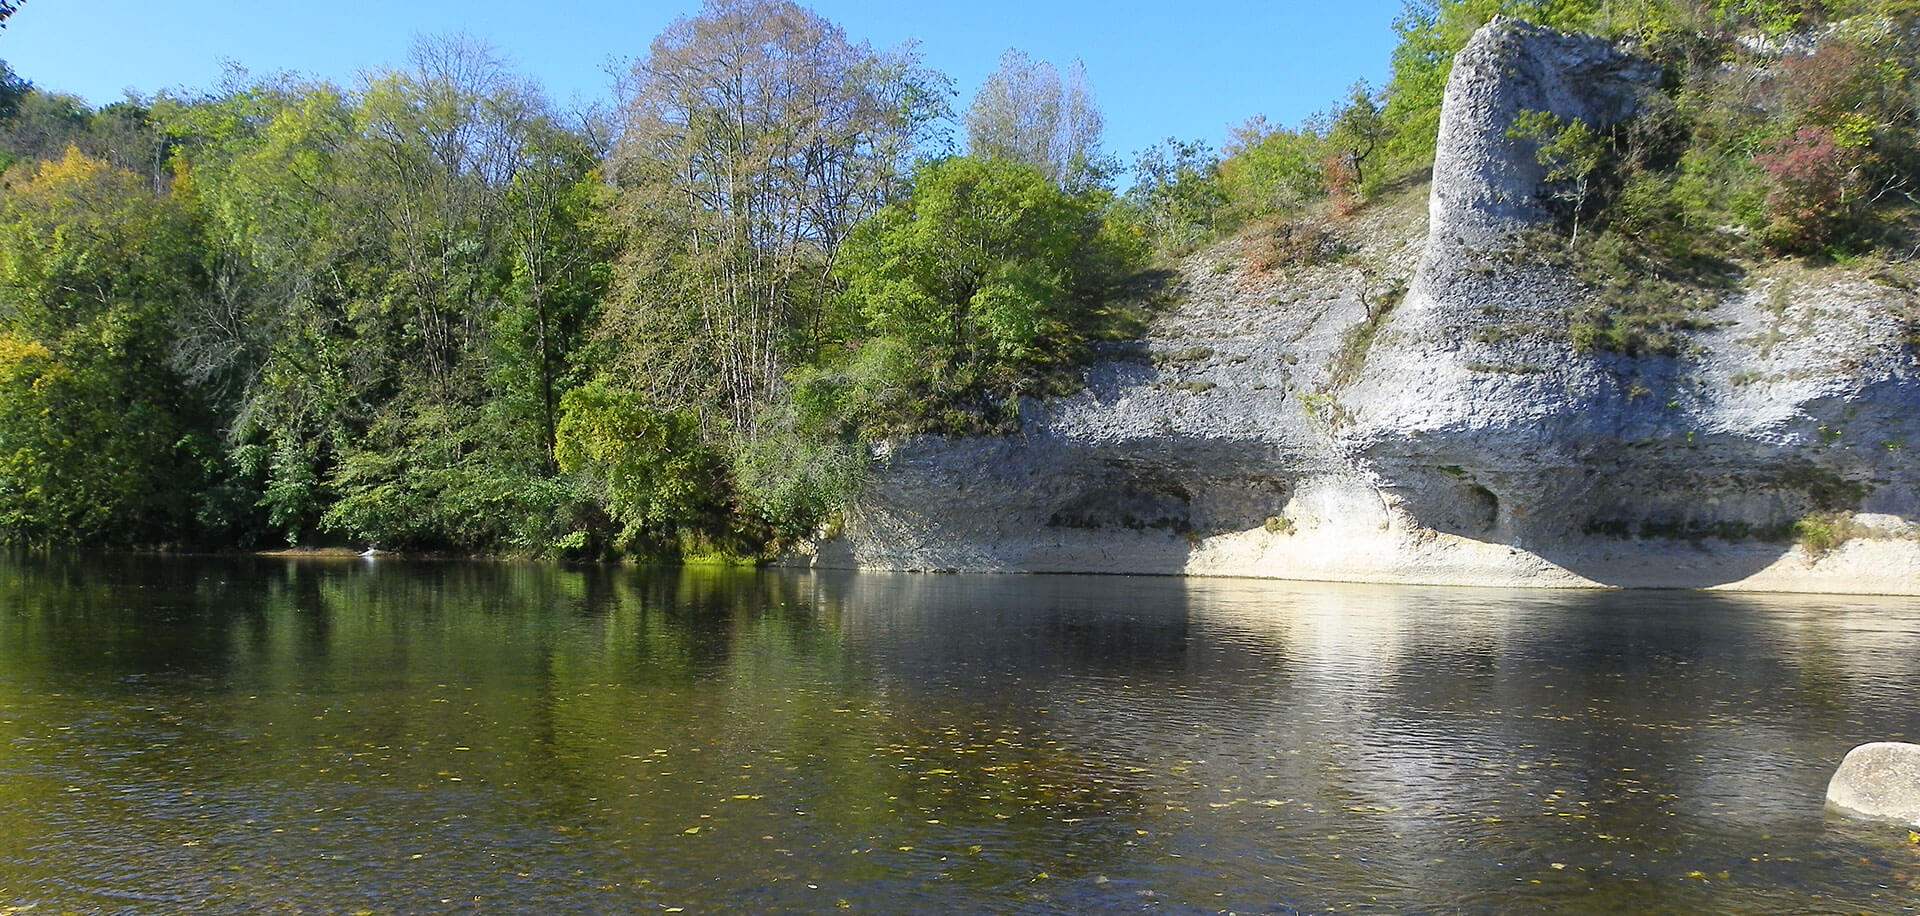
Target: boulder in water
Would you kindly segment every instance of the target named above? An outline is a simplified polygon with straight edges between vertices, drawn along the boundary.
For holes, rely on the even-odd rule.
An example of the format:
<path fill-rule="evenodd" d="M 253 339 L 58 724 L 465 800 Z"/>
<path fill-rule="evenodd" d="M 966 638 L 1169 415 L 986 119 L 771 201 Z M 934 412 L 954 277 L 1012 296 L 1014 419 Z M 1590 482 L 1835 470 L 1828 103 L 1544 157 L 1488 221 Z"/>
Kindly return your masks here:
<path fill-rule="evenodd" d="M 1827 798 L 1829 805 L 1850 813 L 1873 818 L 1895 820 L 1920 827 L 1920 745 L 1900 743 L 1875 743 L 1861 746 L 1850 752 L 1829 784 Z"/>

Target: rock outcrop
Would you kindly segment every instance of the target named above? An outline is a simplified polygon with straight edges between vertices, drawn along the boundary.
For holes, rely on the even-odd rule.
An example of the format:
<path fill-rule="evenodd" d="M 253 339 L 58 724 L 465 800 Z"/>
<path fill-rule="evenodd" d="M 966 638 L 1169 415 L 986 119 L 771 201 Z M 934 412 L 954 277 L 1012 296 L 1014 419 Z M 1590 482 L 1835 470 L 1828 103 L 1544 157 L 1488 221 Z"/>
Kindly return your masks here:
<path fill-rule="evenodd" d="M 1445 246 L 1497 244 L 1507 235 L 1552 217 L 1538 197 L 1545 174 L 1530 145 L 1508 138 L 1508 131 L 1524 111 L 1539 111 L 1604 129 L 1625 121 L 1637 112 L 1644 94 L 1661 77 L 1657 67 L 1594 39 L 1570 36 L 1513 20 L 1496 19 L 1474 36 L 1456 58 L 1445 98 L 1433 173 L 1432 238 Z"/>
<path fill-rule="evenodd" d="M 1536 109 L 1604 128 L 1633 116 L 1658 73 L 1604 43 L 1496 19 L 1459 54 L 1448 90 L 1434 179 L 1423 208 L 1416 189 L 1378 203 L 1342 228 L 1345 256 L 1281 270 L 1255 270 L 1235 240 L 1190 259 L 1181 274 L 1178 305 L 1158 317 L 1146 341 L 1113 351 L 1088 370 L 1081 394 L 1026 404 L 1017 436 L 896 442 L 840 535 L 792 561 L 827 566 L 923 570 L 1191 574 L 1441 584 L 1698 587 L 1920 594 L 1920 376 L 1913 349 L 1911 294 L 1860 272 L 1775 265 L 1752 273 L 1711 307 L 1673 355 L 1625 355 L 1575 349 L 1569 319 L 1596 295 L 1565 270 L 1528 252 L 1552 219 L 1531 145 L 1508 135 L 1519 112 Z"/>
<path fill-rule="evenodd" d="M 1900 743 L 1875 743 L 1861 746 L 1850 752 L 1830 782 L 1827 792 L 1827 802 L 1833 807 L 1854 815 L 1920 826 L 1920 745 Z"/>

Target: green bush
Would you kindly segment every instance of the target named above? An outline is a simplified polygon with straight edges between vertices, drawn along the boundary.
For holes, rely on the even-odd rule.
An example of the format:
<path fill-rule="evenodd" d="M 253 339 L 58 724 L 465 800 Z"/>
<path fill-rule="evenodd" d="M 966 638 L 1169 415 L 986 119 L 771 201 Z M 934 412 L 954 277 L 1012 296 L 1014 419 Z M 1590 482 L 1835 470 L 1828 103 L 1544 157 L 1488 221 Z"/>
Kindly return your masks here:
<path fill-rule="evenodd" d="M 138 176 L 70 149 L 63 158 L 10 172 L 0 196 L 0 538 L 19 544 L 147 544 L 199 540 L 197 523 L 220 476 L 207 476 L 208 457 L 218 451 L 205 406 L 170 364 L 174 311 L 201 294 L 207 281 L 194 249 L 192 221 L 176 199 L 153 193 Z"/>
<path fill-rule="evenodd" d="M 1228 219 L 1238 222 L 1253 219 L 1267 214 L 1296 212 L 1325 197 L 1328 190 L 1323 161 L 1328 153 L 1326 139 L 1312 129 L 1270 129 L 1260 120 L 1241 127 L 1218 167 L 1218 181 Z"/>
<path fill-rule="evenodd" d="M 623 552 L 646 553 L 676 552 L 684 534 L 711 538 L 725 534 L 729 500 L 725 464 L 702 440 L 697 419 L 685 413 L 651 407 L 636 395 L 598 380 L 568 392 L 562 403 L 557 453 L 561 471 L 576 478 L 580 491 L 594 500 L 617 527 L 608 545 Z"/>
<path fill-rule="evenodd" d="M 1137 154 L 1133 171 L 1134 182 L 1124 198 L 1133 220 L 1143 227 L 1157 249 L 1164 254 L 1186 254 L 1215 237 L 1228 222 L 1227 207 L 1229 200 L 1221 181 L 1219 159 L 1205 142 L 1168 139 Z"/>
<path fill-rule="evenodd" d="M 1102 191 L 1065 192 L 1033 167 L 1005 161 L 959 157 L 925 165 L 917 176 L 912 195 L 857 228 L 844 247 L 835 272 L 864 338 L 850 342 L 855 356 L 828 353 L 795 390 L 805 399 L 836 398 L 856 425 L 869 429 L 926 428 L 965 433 L 978 423 L 952 423 L 953 416 L 980 417 L 988 428 L 997 425 L 1019 396 L 1047 391 L 1048 380 L 1073 367 L 1115 314 L 1106 307 L 1144 262 L 1145 242 L 1127 221 L 1113 218 L 1110 198 Z"/>
<path fill-rule="evenodd" d="M 1795 538 L 1808 554 L 1816 559 L 1841 547 L 1857 535 L 1856 526 L 1850 513 L 1840 512 L 1827 512 L 1809 515 L 1797 521 L 1793 527 Z"/>

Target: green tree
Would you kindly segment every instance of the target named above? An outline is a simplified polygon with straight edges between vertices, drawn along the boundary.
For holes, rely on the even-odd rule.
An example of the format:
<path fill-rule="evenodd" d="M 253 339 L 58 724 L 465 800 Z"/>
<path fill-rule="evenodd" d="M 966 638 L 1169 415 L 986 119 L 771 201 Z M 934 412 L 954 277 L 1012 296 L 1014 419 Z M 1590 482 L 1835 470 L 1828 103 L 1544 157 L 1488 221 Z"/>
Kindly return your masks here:
<path fill-rule="evenodd" d="M 1388 138 L 1389 130 L 1378 98 L 1364 80 L 1351 86 L 1346 102 L 1337 110 L 1327 134 L 1327 142 L 1337 151 L 1342 163 L 1351 170 L 1355 187 L 1365 189 L 1367 181 L 1367 164 Z"/>
<path fill-rule="evenodd" d="M 1188 250 L 1213 236 L 1220 224 L 1227 201 L 1220 178 L 1220 161 L 1209 146 L 1201 141 L 1186 141 L 1170 138 L 1137 154 L 1133 170 L 1134 181 L 1125 198 L 1134 209 L 1158 248 L 1175 253 Z"/>
<path fill-rule="evenodd" d="M 505 69 L 488 49 L 463 41 L 420 41 L 407 68 L 372 75 L 359 93 L 285 79 L 240 83 L 206 100 L 171 100 L 159 110 L 195 199 L 208 216 L 216 295 L 187 322 L 186 365 L 230 393 L 235 461 L 268 476 L 263 498 L 275 522 L 293 539 L 324 531 L 381 544 L 469 549 L 540 549 L 567 500 L 553 485 L 558 402 L 583 375 L 586 331 L 605 286 L 611 253 L 600 228 L 605 202 L 596 170 L 599 148 L 583 134 L 567 127 L 536 90 Z"/>
<path fill-rule="evenodd" d="M 1611 150 L 1606 136 L 1592 129 L 1584 120 L 1559 118 L 1548 112 L 1530 110 L 1522 112 L 1508 132 L 1509 138 L 1534 143 L 1537 160 L 1542 167 L 1552 195 L 1569 206 L 1572 219 L 1571 245 L 1578 245 L 1582 217 L 1587 207 L 1594 180 L 1608 160 Z"/>
<path fill-rule="evenodd" d="M 195 395 L 169 366 L 172 322 L 185 302 L 202 294 L 203 285 L 188 215 L 173 200 L 154 194 L 138 176 L 70 150 L 65 157 L 8 177 L 0 202 L 0 537 L 17 544 L 152 543 L 196 538 L 200 499 L 213 491 L 204 466 L 211 448 Z"/>
<path fill-rule="evenodd" d="M 909 198 L 882 211 L 856 231 L 843 252 L 837 273 L 846 285 L 846 296 L 870 335 L 897 341 L 922 355 L 928 384 L 955 393 L 973 388 L 1003 394 L 1019 393 L 1032 377 L 1074 361 L 1097 326 L 1101 306 L 1139 263 L 1139 247 L 1130 246 L 1123 229 L 1107 218 L 1104 194 L 1064 192 L 1037 168 L 1007 161 L 958 157 L 923 166 Z"/>
<path fill-rule="evenodd" d="M 601 379 L 567 392 L 559 429 L 558 459 L 562 470 L 579 478 L 582 489 L 593 497 L 620 528 L 611 543 L 622 550 L 669 551 L 678 549 L 683 535 L 710 534 L 726 511 L 724 465 L 703 443 L 697 421 L 689 412 L 650 408 L 636 392 L 618 390 Z"/>
<path fill-rule="evenodd" d="M 924 69 L 912 48 L 886 53 L 850 40 L 838 26 L 787 0 L 709 0 L 699 14 L 671 24 L 633 71 L 624 127 L 610 169 L 619 190 L 618 214 L 626 243 L 600 330 L 618 365 L 659 402 L 695 409 L 713 436 L 751 436 L 760 411 L 781 396 L 788 371 L 811 356 L 831 330 L 834 291 L 830 277 L 842 243 L 854 226 L 906 191 L 912 162 L 948 109 L 946 80 Z"/>
<path fill-rule="evenodd" d="M 1320 132 L 1307 125 L 1299 129 L 1270 128 L 1263 118 L 1255 118 L 1236 129 L 1219 168 L 1219 188 L 1234 219 L 1249 219 L 1273 213 L 1291 213 L 1325 197 L 1328 186 L 1322 164 L 1326 156 L 1326 141 Z"/>
<path fill-rule="evenodd" d="M 32 90 L 32 84 L 18 76 L 7 64 L 4 60 L 0 60 L 0 123 L 10 119 L 18 112 L 21 102 Z"/>

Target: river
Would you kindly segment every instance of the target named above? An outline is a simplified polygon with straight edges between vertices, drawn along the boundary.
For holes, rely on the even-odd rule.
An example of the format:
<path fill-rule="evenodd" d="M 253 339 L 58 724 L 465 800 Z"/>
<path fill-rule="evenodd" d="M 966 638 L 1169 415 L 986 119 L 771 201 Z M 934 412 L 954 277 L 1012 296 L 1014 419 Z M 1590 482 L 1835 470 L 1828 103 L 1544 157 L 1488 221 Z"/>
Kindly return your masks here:
<path fill-rule="evenodd" d="M 0 912 L 27 911 L 1026 911 L 1899 911 L 1920 906 L 1920 852 L 1903 827 L 1849 820 L 1822 810 L 1824 783 L 1847 750 L 1864 741 L 1920 737 L 1920 601 L 1795 596 L 1468 590 L 1137 578 L 928 576 L 708 570 L 576 570 L 529 564 L 145 558 L 13 559 L 0 563 Z"/>

